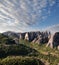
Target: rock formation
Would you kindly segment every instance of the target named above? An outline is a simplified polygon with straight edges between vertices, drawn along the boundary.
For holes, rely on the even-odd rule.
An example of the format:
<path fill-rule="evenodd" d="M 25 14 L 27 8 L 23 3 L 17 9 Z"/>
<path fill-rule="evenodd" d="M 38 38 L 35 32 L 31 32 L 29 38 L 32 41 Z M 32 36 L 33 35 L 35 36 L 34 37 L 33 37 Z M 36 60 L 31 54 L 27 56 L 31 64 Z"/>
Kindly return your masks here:
<path fill-rule="evenodd" d="M 12 39 L 14 40 L 16 44 L 19 44 L 19 39 L 17 38 Z"/>
<path fill-rule="evenodd" d="M 42 43 L 42 35 L 39 35 L 36 42 L 37 43 L 39 44 Z"/>
<path fill-rule="evenodd" d="M 29 34 L 27 32 L 25 35 L 25 40 L 29 41 Z"/>
<path fill-rule="evenodd" d="M 19 39 L 23 39 L 24 41 L 24 39 L 29 41 L 30 42 L 41 44 L 40 43 L 42 44 L 47 43 L 46 47 L 49 46 L 52 48 L 57 47 L 59 50 L 59 32 L 57 32 L 53 34 L 50 34 L 52 33 L 45 31 L 47 32 L 39 32 L 41 31 L 31 32 L 20 33 L 16 33 L 14 32 L 9 31 L 7 32 L 2 33 L 3 35 L 8 36 L 8 37 L 13 39 L 13 41 L 14 39 L 17 45 L 20 41 L 19 40 Z"/>
<path fill-rule="evenodd" d="M 49 35 L 47 31 L 45 32 L 35 31 L 37 32 L 30 32 L 20 33 L 16 33 L 9 31 L 7 32 L 2 33 L 7 36 L 12 37 L 14 39 L 15 38 L 20 39 L 24 39 L 34 43 L 39 43 L 37 44 L 42 43 L 47 43 L 48 41 L 48 37 Z"/>
<path fill-rule="evenodd" d="M 54 34 L 52 34 L 46 46 L 46 47 L 51 46 L 49 47 L 53 48 L 53 38 Z"/>
<path fill-rule="evenodd" d="M 25 38 L 25 34 L 27 33 L 19 33 L 18 37 L 19 35 L 19 39 L 24 39 Z"/>
<path fill-rule="evenodd" d="M 57 47 L 59 46 L 59 32 L 55 32 L 57 33 L 52 34 L 51 37 L 48 42 L 46 46 L 46 47 L 49 46 L 52 48 Z"/>
<path fill-rule="evenodd" d="M 59 32 L 56 32 L 53 38 L 53 43 L 54 47 L 57 47 L 59 44 Z"/>
<path fill-rule="evenodd" d="M 39 34 L 37 34 L 37 38 L 36 36 L 32 42 L 40 44 L 41 43 L 42 44 L 43 43 L 47 43 L 49 39 L 49 35 L 51 35 L 47 32 L 42 32 Z"/>

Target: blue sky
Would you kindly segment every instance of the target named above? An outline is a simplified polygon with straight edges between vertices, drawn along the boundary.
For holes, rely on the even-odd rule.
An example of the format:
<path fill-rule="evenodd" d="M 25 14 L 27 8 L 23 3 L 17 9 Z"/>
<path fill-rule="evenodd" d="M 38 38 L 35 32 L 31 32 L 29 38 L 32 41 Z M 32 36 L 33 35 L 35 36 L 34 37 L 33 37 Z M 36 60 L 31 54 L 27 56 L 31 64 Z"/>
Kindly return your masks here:
<path fill-rule="evenodd" d="M 49 32 L 49 30 L 53 32 L 59 31 L 59 0 L 0 0 L 0 32 L 11 31 L 20 32 L 35 31 L 39 31 L 37 30 L 43 31 L 48 30 Z"/>

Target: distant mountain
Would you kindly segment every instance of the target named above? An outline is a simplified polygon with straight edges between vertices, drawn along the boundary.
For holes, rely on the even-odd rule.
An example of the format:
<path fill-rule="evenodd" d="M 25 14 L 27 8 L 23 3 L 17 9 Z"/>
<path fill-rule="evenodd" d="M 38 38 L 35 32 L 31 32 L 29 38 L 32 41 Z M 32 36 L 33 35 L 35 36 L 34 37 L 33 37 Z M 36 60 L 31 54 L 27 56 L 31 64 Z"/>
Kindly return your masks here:
<path fill-rule="evenodd" d="M 11 31 L 8 31 L 1 34 L 14 38 L 19 38 L 19 34 Z"/>

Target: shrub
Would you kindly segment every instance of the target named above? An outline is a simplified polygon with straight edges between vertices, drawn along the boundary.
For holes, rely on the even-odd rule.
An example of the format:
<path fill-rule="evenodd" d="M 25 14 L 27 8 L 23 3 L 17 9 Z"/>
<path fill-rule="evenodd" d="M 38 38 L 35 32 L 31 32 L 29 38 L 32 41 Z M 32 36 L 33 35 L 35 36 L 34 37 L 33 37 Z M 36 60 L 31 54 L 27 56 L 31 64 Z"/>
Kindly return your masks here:
<path fill-rule="evenodd" d="M 41 61 L 36 58 L 30 57 L 21 57 L 17 56 L 19 57 L 8 57 L 2 60 L 0 65 L 44 65 Z"/>
<path fill-rule="evenodd" d="M 22 44 L 16 45 L 17 44 L 13 45 L 0 45 L 0 58 L 13 55 L 23 55 L 21 56 L 31 55 L 31 54 L 36 56 L 38 52 L 36 50 Z"/>

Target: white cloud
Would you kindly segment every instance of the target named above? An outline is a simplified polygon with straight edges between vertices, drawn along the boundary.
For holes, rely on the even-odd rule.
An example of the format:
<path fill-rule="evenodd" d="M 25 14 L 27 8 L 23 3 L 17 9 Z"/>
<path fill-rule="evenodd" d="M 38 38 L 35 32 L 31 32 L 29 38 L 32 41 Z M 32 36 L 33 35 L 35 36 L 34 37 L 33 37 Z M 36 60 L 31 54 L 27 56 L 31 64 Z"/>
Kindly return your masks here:
<path fill-rule="evenodd" d="M 52 6 L 56 3 L 55 1 L 57 0 L 49 0 L 49 5 Z"/>
<path fill-rule="evenodd" d="M 59 32 L 59 24 L 55 24 L 55 25 L 50 26 L 45 29 L 46 30 L 53 32 L 51 33 Z"/>
<path fill-rule="evenodd" d="M 39 22 L 36 20 L 40 19 L 39 20 L 40 23 L 41 21 L 40 20 L 47 18 L 48 14 L 52 13 L 51 12 L 50 8 L 53 6 L 54 6 L 55 2 L 55 0 L 0 0 L 0 20 L 1 18 L 0 23 L 1 23 L 6 26 L 7 29 L 8 24 L 11 28 L 12 26 L 15 30 L 17 26 L 17 30 L 20 29 L 24 30 L 25 29 L 30 27 L 28 26 L 32 26 L 33 24 L 37 25 L 35 24 Z M 48 10 L 46 9 L 48 6 Z M 1 22 L 2 19 L 3 22 Z M 2 26 L 1 25 L 1 27 L 2 27 Z M 25 27 L 26 28 L 24 28 L 24 27 Z M 9 29 L 9 28 L 8 27 L 8 29 Z"/>

